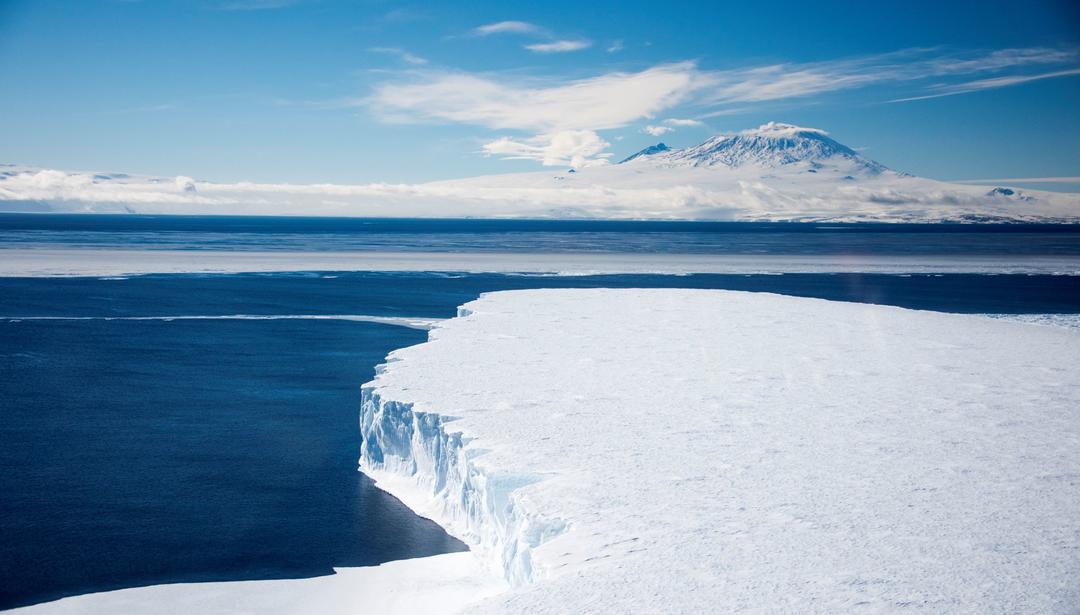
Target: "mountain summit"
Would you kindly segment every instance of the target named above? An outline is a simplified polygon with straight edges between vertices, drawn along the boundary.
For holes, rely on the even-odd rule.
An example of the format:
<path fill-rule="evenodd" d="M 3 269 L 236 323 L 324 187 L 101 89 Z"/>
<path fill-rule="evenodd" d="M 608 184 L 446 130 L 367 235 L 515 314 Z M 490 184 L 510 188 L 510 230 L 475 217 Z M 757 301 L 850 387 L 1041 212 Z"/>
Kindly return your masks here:
<path fill-rule="evenodd" d="M 643 159 L 667 166 L 713 167 L 718 166 L 736 168 L 748 165 L 770 168 L 802 163 L 812 169 L 828 162 L 835 163 L 843 162 L 857 171 L 877 173 L 887 170 L 883 165 L 863 157 L 850 148 L 834 140 L 823 130 L 775 122 L 770 122 L 757 128 L 733 134 L 717 135 L 698 145 L 678 150 L 673 150 L 662 144 L 645 149 L 626 159 L 622 163 Z"/>

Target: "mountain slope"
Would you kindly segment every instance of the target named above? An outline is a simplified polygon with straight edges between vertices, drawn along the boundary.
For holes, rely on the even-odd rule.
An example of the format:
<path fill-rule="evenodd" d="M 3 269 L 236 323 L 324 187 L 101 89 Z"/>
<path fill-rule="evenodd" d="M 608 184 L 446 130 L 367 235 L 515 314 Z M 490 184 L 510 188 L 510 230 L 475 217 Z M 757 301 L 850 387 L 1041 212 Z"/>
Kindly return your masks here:
<path fill-rule="evenodd" d="M 647 147 L 622 160 L 619 164 L 623 164 L 635 160 L 641 159 L 671 151 L 672 148 L 661 142 L 655 145 Z"/>

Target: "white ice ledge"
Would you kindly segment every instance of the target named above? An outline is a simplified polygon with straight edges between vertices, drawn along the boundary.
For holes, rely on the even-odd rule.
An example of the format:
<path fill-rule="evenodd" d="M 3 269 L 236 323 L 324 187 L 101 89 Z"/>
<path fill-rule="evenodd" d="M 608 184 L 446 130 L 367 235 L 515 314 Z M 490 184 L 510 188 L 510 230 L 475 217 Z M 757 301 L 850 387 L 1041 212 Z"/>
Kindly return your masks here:
<path fill-rule="evenodd" d="M 1080 436 L 1080 333 L 1065 329 L 886 307 L 727 291 L 602 289 L 521 291 L 486 295 L 432 331 L 430 342 L 397 351 L 364 390 L 362 468 L 386 489 L 466 542 L 512 589 L 471 608 L 469 612 L 881 612 L 1070 612 L 1080 601 Z"/>

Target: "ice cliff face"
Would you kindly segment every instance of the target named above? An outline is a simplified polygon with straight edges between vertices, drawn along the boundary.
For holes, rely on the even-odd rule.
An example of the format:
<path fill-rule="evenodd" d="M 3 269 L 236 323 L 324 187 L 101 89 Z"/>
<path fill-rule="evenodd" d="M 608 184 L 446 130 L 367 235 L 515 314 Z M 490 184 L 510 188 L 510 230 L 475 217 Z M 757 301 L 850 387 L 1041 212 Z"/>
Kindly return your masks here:
<path fill-rule="evenodd" d="M 543 517 L 530 510 L 518 490 L 537 481 L 537 477 L 487 471 L 476 461 L 485 451 L 467 446 L 471 440 L 448 425 L 455 419 L 435 413 L 418 411 L 409 403 L 385 400 L 371 383 L 362 389 L 361 429 L 363 438 L 360 461 L 361 469 L 413 509 L 437 522 L 451 534 L 465 542 L 493 572 L 502 576 L 513 586 L 534 582 L 545 575 L 534 563 L 531 554 L 534 548 L 566 530 L 561 520 Z"/>

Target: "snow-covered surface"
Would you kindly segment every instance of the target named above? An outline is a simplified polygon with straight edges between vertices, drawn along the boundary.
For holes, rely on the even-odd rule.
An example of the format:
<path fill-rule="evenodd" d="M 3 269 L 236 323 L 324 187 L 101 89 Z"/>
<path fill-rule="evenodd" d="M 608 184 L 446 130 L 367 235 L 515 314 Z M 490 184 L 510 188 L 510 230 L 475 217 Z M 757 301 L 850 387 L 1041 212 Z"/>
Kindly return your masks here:
<path fill-rule="evenodd" d="M 85 276 L 115 277 L 151 273 L 218 273 L 296 271 L 400 271 L 487 272 L 572 275 L 632 273 L 682 274 L 699 273 L 735 273 L 739 274 L 849 272 L 910 274 L 919 273 L 1080 274 L 1080 257 L 1068 255 L 1042 256 L 921 256 L 657 254 L 645 253 L 399 252 L 332 252 L 94 249 L 88 248 L 0 248 L 0 277 Z"/>
<path fill-rule="evenodd" d="M 264 183 L 213 183 L 185 177 L 152 177 L 113 173 L 73 172 L 8 165 L 0 166 L 0 211 L 120 212 L 154 214 L 251 214 L 416 217 L 499 217 L 661 219 L 885 221 L 1080 221 L 1080 194 L 1018 189 L 1014 186 L 964 185 L 919 178 L 890 170 L 837 142 L 821 130 L 771 122 L 756 129 L 714 137 L 699 145 L 683 149 L 653 146 L 619 164 L 567 170 L 509 174 L 418 184 L 371 184 L 355 185 Z"/>
<path fill-rule="evenodd" d="M 305 579 L 256 581 L 169 584 L 83 595 L 9 611 L 18 615 L 353 615 L 370 613 L 376 615 L 439 615 L 459 612 L 469 604 L 484 597 L 504 591 L 505 585 L 484 571 L 470 553 L 454 553 L 431 557 L 390 562 L 376 567 L 341 568 L 333 575 Z"/>
<path fill-rule="evenodd" d="M 430 342 L 396 351 L 364 391 L 362 469 L 410 506 L 466 541 L 486 565 L 514 588 L 469 608 L 469 612 L 616 613 L 788 612 L 1071 613 L 1080 602 L 1080 336 L 1067 329 L 896 308 L 724 290 L 523 290 L 487 294 L 432 331 Z"/>

